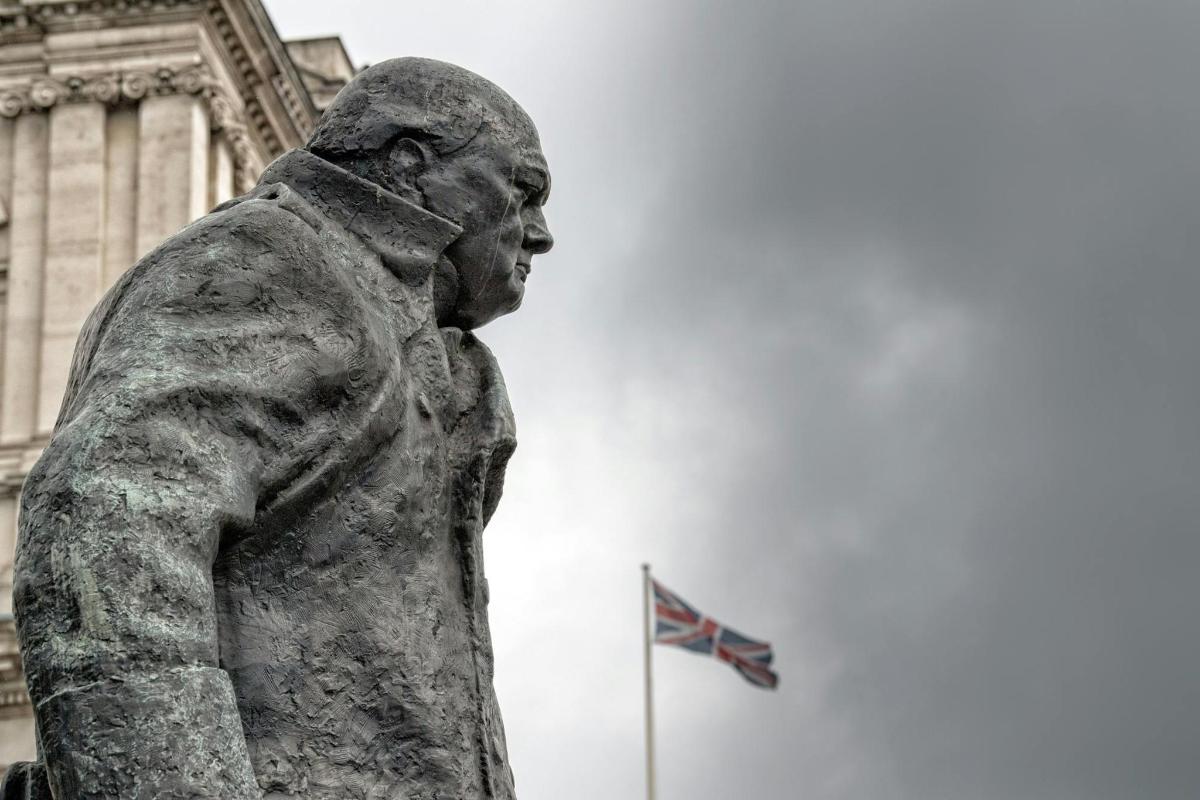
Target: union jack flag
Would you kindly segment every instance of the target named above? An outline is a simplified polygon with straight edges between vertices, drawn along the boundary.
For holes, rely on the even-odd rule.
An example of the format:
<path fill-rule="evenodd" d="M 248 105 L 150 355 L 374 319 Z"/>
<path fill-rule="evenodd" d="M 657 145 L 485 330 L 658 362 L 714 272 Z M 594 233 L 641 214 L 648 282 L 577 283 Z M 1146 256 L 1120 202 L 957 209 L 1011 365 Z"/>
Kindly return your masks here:
<path fill-rule="evenodd" d="M 655 598 L 655 643 L 680 647 L 704 655 L 710 655 L 733 666 L 744 678 L 759 687 L 773 689 L 778 685 L 778 675 L 770 669 L 774 654 L 769 643 L 753 640 L 703 615 L 656 580 L 651 580 Z"/>

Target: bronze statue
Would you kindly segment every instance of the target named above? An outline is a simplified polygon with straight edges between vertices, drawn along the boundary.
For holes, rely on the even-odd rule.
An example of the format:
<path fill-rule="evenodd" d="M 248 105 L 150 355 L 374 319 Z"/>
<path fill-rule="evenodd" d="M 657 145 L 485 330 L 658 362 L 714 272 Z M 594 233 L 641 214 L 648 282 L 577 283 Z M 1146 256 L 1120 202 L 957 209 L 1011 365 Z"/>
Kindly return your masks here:
<path fill-rule="evenodd" d="M 254 191 L 217 209 L 142 258 L 100 303 L 82 334 L 56 433 L 24 487 L 14 601 L 43 760 L 10 770 L 5 797 L 104 798 L 408 798 L 512 798 L 513 783 L 494 691 L 480 536 L 500 497 L 506 464 L 515 446 L 513 418 L 498 364 L 471 331 L 520 305 L 532 258 L 553 245 L 542 211 L 550 181 L 533 122 L 507 94 L 477 75 L 449 64 L 407 57 L 369 67 L 341 92 L 307 146 L 273 162 Z"/>

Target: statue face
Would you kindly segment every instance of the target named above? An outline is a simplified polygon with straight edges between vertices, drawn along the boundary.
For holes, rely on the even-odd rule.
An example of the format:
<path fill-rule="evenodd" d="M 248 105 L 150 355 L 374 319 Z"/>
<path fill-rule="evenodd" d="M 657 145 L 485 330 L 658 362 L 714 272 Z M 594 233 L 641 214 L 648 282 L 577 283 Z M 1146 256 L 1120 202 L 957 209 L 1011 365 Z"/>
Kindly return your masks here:
<path fill-rule="evenodd" d="M 476 328 L 519 307 L 534 255 L 545 253 L 554 245 L 542 209 L 547 199 L 551 179 L 532 124 L 500 136 L 490 132 L 481 133 L 468 147 L 430 167 L 417 181 L 427 209 L 460 225 L 464 232 L 445 252 L 457 271 L 458 289 L 453 323 L 466 329 Z"/>

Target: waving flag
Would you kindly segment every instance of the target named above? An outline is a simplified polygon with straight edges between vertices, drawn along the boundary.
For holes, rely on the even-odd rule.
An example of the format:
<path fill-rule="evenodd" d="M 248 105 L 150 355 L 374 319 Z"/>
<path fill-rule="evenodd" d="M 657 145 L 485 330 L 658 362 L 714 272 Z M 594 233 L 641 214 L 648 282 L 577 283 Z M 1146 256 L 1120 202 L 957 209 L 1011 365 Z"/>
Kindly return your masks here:
<path fill-rule="evenodd" d="M 745 679 L 762 688 L 775 689 L 778 683 L 778 675 L 770 669 L 773 653 L 769 643 L 754 640 L 729 628 L 702 614 L 657 581 L 652 579 L 655 607 L 655 643 L 680 647 L 704 655 L 710 655 L 733 666 Z"/>

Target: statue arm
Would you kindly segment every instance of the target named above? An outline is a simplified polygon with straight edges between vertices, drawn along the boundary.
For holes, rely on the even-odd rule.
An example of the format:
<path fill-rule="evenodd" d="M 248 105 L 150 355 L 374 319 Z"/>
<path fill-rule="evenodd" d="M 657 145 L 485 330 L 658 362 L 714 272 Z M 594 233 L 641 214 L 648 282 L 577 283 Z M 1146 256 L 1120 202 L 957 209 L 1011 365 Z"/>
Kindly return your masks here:
<path fill-rule="evenodd" d="M 263 493 L 285 484 L 298 459 L 327 440 L 322 434 L 343 365 L 312 328 L 328 321 L 304 296 L 314 288 L 296 283 L 305 229 L 280 231 L 277 214 L 218 247 L 193 230 L 155 255 L 148 275 L 134 276 L 84 340 L 93 352 L 81 352 L 58 431 L 25 486 L 15 597 L 30 690 L 37 709 L 40 743 L 56 797 L 259 798 L 230 678 L 220 667 L 212 568 L 224 541 L 250 526 Z"/>

